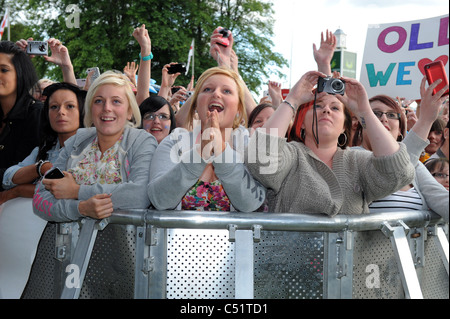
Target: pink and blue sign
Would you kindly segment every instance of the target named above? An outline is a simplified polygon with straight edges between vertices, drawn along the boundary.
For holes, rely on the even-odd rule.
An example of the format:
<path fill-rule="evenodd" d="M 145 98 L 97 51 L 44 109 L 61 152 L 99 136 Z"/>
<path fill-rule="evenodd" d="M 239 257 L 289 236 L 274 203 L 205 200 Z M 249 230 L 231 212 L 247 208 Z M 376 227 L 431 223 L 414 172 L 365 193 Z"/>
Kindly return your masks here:
<path fill-rule="evenodd" d="M 449 45 L 449 15 L 432 18 L 405 22 L 374 25 L 369 26 L 367 33 L 366 42 L 362 64 L 360 80 L 367 89 L 369 97 L 379 94 L 386 94 L 394 97 L 398 96 L 410 99 L 420 99 L 420 84 L 424 74 L 424 65 L 436 60 L 442 60 L 448 73 L 449 69 L 448 65 Z"/>

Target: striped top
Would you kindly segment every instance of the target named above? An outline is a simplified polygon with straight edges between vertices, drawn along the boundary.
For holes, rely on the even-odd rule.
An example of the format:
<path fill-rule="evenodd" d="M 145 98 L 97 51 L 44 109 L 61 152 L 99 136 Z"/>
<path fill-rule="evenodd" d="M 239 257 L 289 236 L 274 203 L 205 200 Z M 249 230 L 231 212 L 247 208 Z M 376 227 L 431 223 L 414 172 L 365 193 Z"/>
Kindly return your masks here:
<path fill-rule="evenodd" d="M 390 195 L 379 200 L 374 201 L 369 205 L 370 213 L 387 212 L 395 212 L 409 210 L 423 210 L 423 203 L 421 198 L 416 189 L 413 187 L 406 191 L 398 191 Z"/>

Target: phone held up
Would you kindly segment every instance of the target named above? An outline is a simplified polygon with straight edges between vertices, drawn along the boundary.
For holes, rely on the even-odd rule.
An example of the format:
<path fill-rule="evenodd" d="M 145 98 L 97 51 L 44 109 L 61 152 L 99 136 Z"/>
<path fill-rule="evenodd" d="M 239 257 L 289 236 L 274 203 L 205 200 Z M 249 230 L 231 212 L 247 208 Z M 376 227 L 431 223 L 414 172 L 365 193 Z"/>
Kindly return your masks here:
<path fill-rule="evenodd" d="M 179 63 L 177 64 L 172 64 L 172 65 L 168 67 L 168 74 L 184 73 L 186 72 L 186 68 L 184 64 Z"/>
<path fill-rule="evenodd" d="M 54 167 L 48 171 L 45 175 L 45 178 L 48 179 L 59 179 L 64 177 L 65 176 L 63 172 L 58 168 L 56 167 Z"/>
<path fill-rule="evenodd" d="M 98 67 L 94 67 L 92 68 L 88 68 L 86 71 L 86 72 L 89 76 L 89 74 L 93 69 L 94 71 L 94 72 L 91 78 L 91 83 L 92 83 L 100 76 L 100 72 Z"/>
<path fill-rule="evenodd" d="M 433 95 L 434 95 L 438 92 L 445 86 L 449 84 L 447 76 L 444 65 L 445 64 L 441 61 L 434 61 L 424 66 L 425 73 L 429 86 L 437 80 L 440 79 L 443 81 L 433 90 Z M 444 95 L 448 95 L 449 93 L 449 89 L 447 89 L 447 90 L 444 94 Z"/>
<path fill-rule="evenodd" d="M 228 29 L 222 28 L 218 31 L 222 36 L 221 42 L 218 42 L 216 43 L 225 47 L 228 47 L 230 43 L 229 37 L 230 33 Z"/>
<path fill-rule="evenodd" d="M 26 53 L 30 55 L 48 55 L 48 43 L 44 41 L 29 41 L 28 40 L 27 45 Z"/>

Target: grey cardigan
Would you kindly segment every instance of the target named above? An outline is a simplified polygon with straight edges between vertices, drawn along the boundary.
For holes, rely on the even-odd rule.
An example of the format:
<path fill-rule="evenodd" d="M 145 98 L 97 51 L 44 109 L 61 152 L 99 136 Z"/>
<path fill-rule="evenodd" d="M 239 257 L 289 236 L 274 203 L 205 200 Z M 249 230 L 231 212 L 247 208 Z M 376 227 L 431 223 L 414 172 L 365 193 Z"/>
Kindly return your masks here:
<path fill-rule="evenodd" d="M 248 167 L 253 176 L 268 188 L 269 211 L 273 212 L 306 213 L 321 213 L 333 216 L 340 214 L 364 214 L 369 212 L 368 204 L 376 199 L 381 198 L 396 191 L 410 182 L 414 177 L 414 168 L 410 161 L 405 145 L 400 142 L 400 150 L 394 154 L 388 156 L 376 157 L 370 152 L 352 149 L 341 150 L 339 147 L 333 158 L 333 170 L 324 163 L 307 147 L 303 143 L 295 142 L 287 142 L 285 138 L 268 135 L 258 129 L 253 135 L 249 143 L 249 153 L 256 151 L 257 155 L 246 157 Z M 263 150 L 266 154 L 262 162 L 260 154 Z M 268 168 L 267 163 L 274 169 L 263 171 L 262 168 Z"/>
<path fill-rule="evenodd" d="M 113 209 L 145 209 L 150 205 L 145 188 L 148 183 L 150 163 L 158 142 L 152 135 L 144 130 L 126 127 L 118 150 L 122 183 L 118 184 L 106 184 L 80 185 L 78 199 L 56 199 L 50 192 L 46 190 L 41 181 L 36 185 L 33 201 L 33 210 L 35 214 L 49 221 L 63 222 L 77 220 L 83 217 L 78 210 L 78 205 L 80 201 L 86 200 L 97 194 L 105 193 L 112 194 Z M 67 140 L 64 147 L 54 165 L 64 171 L 75 166 L 83 158 L 87 147 L 93 141 L 97 134 L 95 128 L 78 129 L 76 134 Z"/>

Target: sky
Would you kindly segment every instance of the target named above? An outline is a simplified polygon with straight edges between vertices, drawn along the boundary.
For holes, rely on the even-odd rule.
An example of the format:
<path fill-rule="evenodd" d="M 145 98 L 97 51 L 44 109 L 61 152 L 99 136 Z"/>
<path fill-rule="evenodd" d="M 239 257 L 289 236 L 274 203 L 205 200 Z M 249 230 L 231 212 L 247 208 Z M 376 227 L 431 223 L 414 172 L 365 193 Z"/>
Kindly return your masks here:
<path fill-rule="evenodd" d="M 313 55 L 313 43 L 320 47 L 320 34 L 328 29 L 334 33 L 337 29 L 341 29 L 347 36 L 347 51 L 357 52 L 357 79 L 359 80 L 360 71 L 364 50 L 366 34 L 368 25 L 375 24 L 390 23 L 422 19 L 440 16 L 449 13 L 449 7 L 448 0 L 380 0 L 376 1 L 364 0 L 318 0 L 314 1 L 284 0 L 273 0 L 275 13 L 274 34 L 273 40 L 275 52 L 282 54 L 292 67 L 283 69 L 283 73 L 287 77 L 283 80 L 273 76 L 270 80 L 281 82 L 283 88 L 289 88 L 294 85 L 303 74 L 317 68 Z M 263 86 L 264 91 L 268 86 Z"/>

